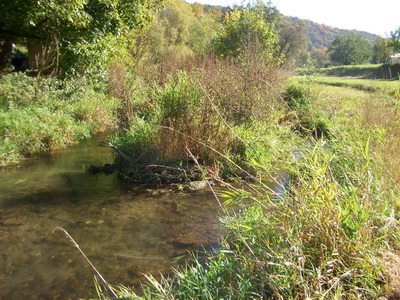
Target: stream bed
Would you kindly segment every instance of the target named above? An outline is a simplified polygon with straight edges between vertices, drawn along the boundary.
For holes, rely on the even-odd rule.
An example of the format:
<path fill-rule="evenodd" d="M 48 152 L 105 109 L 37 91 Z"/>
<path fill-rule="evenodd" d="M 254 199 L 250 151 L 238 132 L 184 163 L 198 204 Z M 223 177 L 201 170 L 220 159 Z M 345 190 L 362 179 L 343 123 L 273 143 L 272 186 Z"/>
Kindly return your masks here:
<path fill-rule="evenodd" d="M 190 251 L 205 248 L 218 244 L 218 204 L 210 191 L 180 191 L 172 188 L 142 187 L 128 183 L 114 174 L 109 175 L 101 174 L 91 175 L 86 171 L 90 164 L 101 165 L 112 162 L 112 153 L 104 142 L 107 136 L 102 134 L 67 149 L 34 156 L 23 162 L 18 167 L 0 168 L 0 299 L 67 299 L 90 298 L 95 296 L 93 271 L 79 252 L 61 231 L 53 231 L 55 227 L 62 227 L 69 233 L 107 281 L 112 285 L 139 286 L 144 279 L 142 273 L 152 274 L 167 273 L 177 266 L 173 259 Z"/>

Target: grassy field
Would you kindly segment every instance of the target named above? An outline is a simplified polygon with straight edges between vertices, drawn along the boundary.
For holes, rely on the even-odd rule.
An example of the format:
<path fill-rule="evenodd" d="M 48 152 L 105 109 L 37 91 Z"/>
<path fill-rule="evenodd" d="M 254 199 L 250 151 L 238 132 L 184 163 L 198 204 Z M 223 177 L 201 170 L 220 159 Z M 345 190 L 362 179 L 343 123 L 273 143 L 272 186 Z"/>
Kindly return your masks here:
<path fill-rule="evenodd" d="M 389 81 L 385 80 L 380 80 L 364 79 L 336 77 L 316 77 L 314 80 L 319 84 L 329 85 L 333 86 L 342 87 L 347 87 L 365 91 L 373 92 L 387 95 L 392 97 L 400 88 L 400 80 Z"/>
<path fill-rule="evenodd" d="M 318 70 L 319 74 L 324 76 L 343 77 L 355 78 L 364 79 L 383 79 L 398 80 L 400 71 L 400 64 L 399 63 L 395 64 L 391 64 L 361 65 L 354 65 L 334 67 L 327 68 Z"/>
<path fill-rule="evenodd" d="M 339 126 L 344 128 L 347 126 L 357 126 L 369 130 L 377 130 L 383 133 L 383 137 L 381 141 L 376 141 L 380 146 L 381 155 L 388 166 L 390 165 L 388 177 L 394 177 L 399 184 L 400 180 L 399 174 L 400 164 L 397 153 L 400 146 L 399 123 L 400 109 L 399 111 L 400 93 L 400 81 L 364 80 L 336 78 L 317 77 L 316 80 L 320 87 L 318 100 L 316 104 L 326 117 Z"/>

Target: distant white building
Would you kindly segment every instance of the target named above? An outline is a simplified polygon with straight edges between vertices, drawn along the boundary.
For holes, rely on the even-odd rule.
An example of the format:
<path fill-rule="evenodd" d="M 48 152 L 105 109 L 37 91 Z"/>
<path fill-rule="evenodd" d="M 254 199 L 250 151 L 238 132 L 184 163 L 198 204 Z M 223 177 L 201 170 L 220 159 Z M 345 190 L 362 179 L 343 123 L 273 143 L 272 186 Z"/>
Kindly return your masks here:
<path fill-rule="evenodd" d="M 396 63 L 400 62 L 400 53 L 397 53 L 393 54 L 390 58 L 390 63 Z"/>

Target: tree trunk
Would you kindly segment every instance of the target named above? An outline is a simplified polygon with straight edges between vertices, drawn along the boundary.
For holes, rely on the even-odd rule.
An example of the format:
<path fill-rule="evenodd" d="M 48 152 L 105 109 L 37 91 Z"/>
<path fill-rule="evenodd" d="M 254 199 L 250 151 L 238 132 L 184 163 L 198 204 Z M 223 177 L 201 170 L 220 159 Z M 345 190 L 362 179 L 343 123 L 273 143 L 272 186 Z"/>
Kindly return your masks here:
<path fill-rule="evenodd" d="M 10 66 L 11 62 L 12 42 L 12 41 L 10 38 L 6 37 L 1 37 L 0 40 L 0 73 L 4 71 L 6 68 Z"/>

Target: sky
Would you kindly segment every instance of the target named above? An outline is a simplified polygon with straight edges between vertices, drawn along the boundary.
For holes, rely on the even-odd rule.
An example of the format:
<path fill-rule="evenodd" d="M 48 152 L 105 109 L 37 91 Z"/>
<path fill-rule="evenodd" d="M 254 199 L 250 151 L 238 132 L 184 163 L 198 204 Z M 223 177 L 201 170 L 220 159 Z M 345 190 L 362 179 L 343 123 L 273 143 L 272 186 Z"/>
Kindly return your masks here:
<path fill-rule="evenodd" d="M 307 19 L 319 23 L 343 29 L 353 29 L 370 32 L 385 37 L 392 31 L 400 27 L 400 0 L 381 0 L 377 1 L 369 0 L 271 0 L 272 4 L 284 15 L 289 16 L 298 17 L 302 19 Z M 189 3 L 197 2 L 205 4 L 228 6 L 236 3 L 240 4 L 242 0 L 188 0 Z"/>

